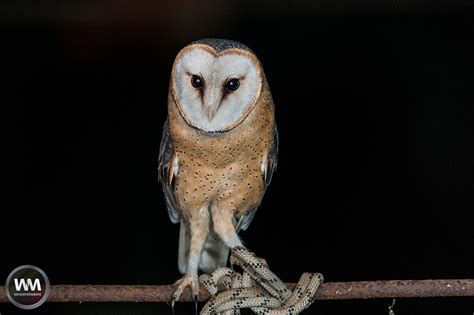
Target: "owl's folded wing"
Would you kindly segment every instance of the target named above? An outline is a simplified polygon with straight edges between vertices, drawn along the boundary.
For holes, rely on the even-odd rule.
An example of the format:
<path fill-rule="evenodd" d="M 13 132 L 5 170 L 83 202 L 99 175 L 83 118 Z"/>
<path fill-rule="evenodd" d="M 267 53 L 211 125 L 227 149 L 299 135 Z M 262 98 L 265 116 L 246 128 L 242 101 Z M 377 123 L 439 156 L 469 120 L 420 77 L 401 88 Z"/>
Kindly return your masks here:
<path fill-rule="evenodd" d="M 267 188 L 269 186 L 272 179 L 273 174 L 276 170 L 278 161 L 278 148 L 279 144 L 278 131 L 276 125 L 274 131 L 273 143 L 267 155 L 267 162 L 262 169 L 263 175 L 265 182 Z M 249 226 L 253 219 L 258 208 L 259 207 L 255 207 L 255 208 L 248 211 L 246 215 L 239 219 L 236 227 L 237 231 L 242 230 L 246 230 Z"/>
<path fill-rule="evenodd" d="M 173 145 L 170 137 L 169 130 L 168 121 L 166 121 L 163 128 L 162 138 L 160 146 L 158 161 L 158 178 L 162 185 L 163 190 L 166 202 L 168 212 L 170 219 L 174 224 L 180 222 L 181 214 L 174 195 L 174 188 L 175 178 L 173 161 L 174 151 Z"/>
<path fill-rule="evenodd" d="M 278 131 L 276 126 L 275 124 L 274 135 L 273 144 L 268 154 L 267 161 L 267 166 L 264 172 L 264 175 L 267 188 L 270 184 L 273 174 L 276 170 L 278 161 L 278 150 L 279 142 Z"/>

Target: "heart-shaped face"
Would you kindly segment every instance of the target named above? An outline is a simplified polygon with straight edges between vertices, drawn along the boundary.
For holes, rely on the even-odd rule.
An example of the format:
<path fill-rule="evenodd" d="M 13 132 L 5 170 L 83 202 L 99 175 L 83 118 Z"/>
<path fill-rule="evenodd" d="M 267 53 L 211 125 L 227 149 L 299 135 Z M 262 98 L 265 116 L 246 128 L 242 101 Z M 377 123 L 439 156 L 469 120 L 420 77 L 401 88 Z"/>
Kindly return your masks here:
<path fill-rule="evenodd" d="M 260 63 L 253 53 L 243 49 L 233 48 L 218 52 L 209 46 L 201 44 L 192 44 L 180 50 L 174 62 L 172 76 L 172 91 L 174 100 L 180 113 L 187 123 L 195 128 L 208 132 L 222 132 L 230 130 L 240 124 L 249 114 L 259 96 L 262 86 L 262 72 Z"/>

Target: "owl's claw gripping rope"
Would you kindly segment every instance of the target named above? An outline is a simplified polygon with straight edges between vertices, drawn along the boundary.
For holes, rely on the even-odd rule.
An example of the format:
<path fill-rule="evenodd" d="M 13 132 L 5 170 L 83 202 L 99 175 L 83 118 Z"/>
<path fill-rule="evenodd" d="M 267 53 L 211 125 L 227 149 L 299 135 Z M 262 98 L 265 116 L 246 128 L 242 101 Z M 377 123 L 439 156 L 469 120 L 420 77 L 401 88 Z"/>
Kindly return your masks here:
<path fill-rule="evenodd" d="M 265 261 L 257 257 L 247 249 L 239 246 L 232 249 L 230 261 L 234 265 L 239 265 L 244 271 L 242 275 L 228 268 L 221 268 L 208 275 L 202 275 L 199 279 L 213 297 L 208 301 L 201 311 L 201 315 L 218 314 L 222 313 L 229 314 L 240 314 L 240 309 L 247 308 L 258 314 L 283 315 L 298 314 L 312 304 L 314 295 L 317 289 L 323 281 L 323 276 L 318 273 L 304 273 L 293 291 L 287 288 L 285 284 L 274 274 L 270 271 Z M 217 294 L 219 285 L 224 286 L 226 290 Z"/>

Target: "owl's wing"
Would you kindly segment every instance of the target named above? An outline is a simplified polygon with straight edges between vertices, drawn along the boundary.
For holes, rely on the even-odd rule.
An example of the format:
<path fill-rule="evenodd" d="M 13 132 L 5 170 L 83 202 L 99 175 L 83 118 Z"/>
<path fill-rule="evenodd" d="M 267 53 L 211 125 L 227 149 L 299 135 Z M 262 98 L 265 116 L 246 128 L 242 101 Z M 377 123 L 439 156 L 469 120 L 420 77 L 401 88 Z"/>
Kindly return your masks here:
<path fill-rule="evenodd" d="M 274 172 L 276 171 L 278 160 L 278 152 L 279 140 L 277 127 L 275 125 L 274 133 L 273 142 L 272 146 L 269 151 L 267 157 L 267 165 L 262 169 L 264 179 L 267 187 L 269 186 Z M 246 230 L 252 221 L 258 208 L 257 207 L 247 212 L 247 214 L 241 218 L 237 224 L 236 229 L 237 231 L 242 230 Z"/>
<path fill-rule="evenodd" d="M 163 128 L 162 138 L 160 146 L 158 161 L 158 178 L 162 185 L 163 190 L 170 219 L 174 224 L 180 222 L 180 218 L 181 216 L 179 208 L 176 203 L 176 200 L 174 194 L 174 188 L 175 178 L 173 162 L 174 150 L 169 131 L 168 121 L 166 121 Z"/>
<path fill-rule="evenodd" d="M 274 172 L 276 171 L 278 160 L 278 150 L 279 142 L 278 131 L 276 126 L 275 124 L 274 135 L 273 144 L 268 154 L 267 161 L 267 167 L 264 171 L 264 175 L 267 188 L 269 186 Z"/>

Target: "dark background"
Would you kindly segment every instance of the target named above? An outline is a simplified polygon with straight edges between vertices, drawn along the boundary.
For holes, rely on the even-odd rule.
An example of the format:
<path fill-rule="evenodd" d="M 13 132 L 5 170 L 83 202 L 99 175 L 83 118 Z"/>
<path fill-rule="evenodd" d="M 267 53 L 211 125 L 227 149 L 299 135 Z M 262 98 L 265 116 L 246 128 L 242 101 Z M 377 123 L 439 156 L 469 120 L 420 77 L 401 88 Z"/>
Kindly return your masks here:
<path fill-rule="evenodd" d="M 274 97 L 281 140 L 279 168 L 250 229 L 241 235 L 249 248 L 269 262 L 273 271 L 285 281 L 295 282 L 303 271 L 321 271 L 328 282 L 390 279 L 473 278 L 473 211 L 474 204 L 473 165 L 474 6 L 469 2 L 383 1 L 352 1 L 236 2 L 199 1 L 182 3 L 171 1 L 67 1 L 8 1 L 1 4 L 2 99 L 2 201 L 1 220 L 4 236 L 0 258 L 0 282 L 18 265 L 32 264 L 44 269 L 53 284 L 169 284 L 179 277 L 176 266 L 178 226 L 170 224 L 157 178 L 157 156 L 166 110 L 169 76 L 175 54 L 189 42 L 204 37 L 232 38 L 250 46 L 262 61 Z M 22 311 L 9 304 L 0 304 L 0 314 L 172 314 L 167 304 L 70 304 L 46 304 L 34 311 Z M 398 299 L 395 314 L 473 314 L 474 302 L 469 298 Z M 384 300 L 316 302 L 305 314 L 388 314 L 389 298 Z M 177 314 L 194 314 L 193 304 L 177 304 Z"/>

